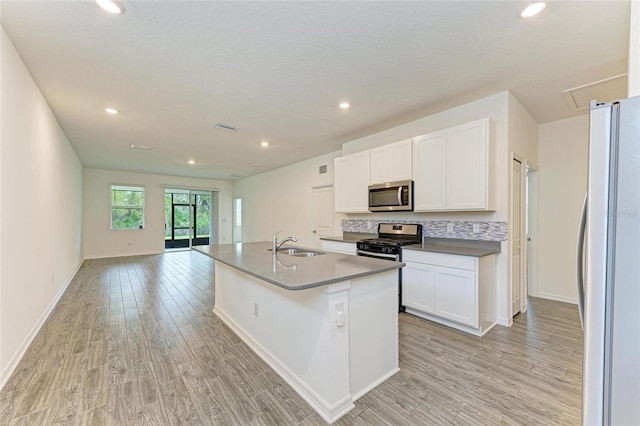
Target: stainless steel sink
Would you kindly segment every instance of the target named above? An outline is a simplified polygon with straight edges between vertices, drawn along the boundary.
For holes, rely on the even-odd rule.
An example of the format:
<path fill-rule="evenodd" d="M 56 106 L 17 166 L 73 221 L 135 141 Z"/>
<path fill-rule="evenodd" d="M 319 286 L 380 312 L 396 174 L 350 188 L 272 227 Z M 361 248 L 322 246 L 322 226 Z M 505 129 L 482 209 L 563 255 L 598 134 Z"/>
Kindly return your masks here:
<path fill-rule="evenodd" d="M 299 252 L 294 254 L 290 254 L 293 256 L 300 257 L 309 257 L 321 255 L 327 254 L 323 252 L 311 251 L 306 251 L 304 252 Z"/>
<path fill-rule="evenodd" d="M 282 248 L 277 250 L 277 254 L 284 254 L 299 257 L 309 257 L 327 254 L 324 252 L 317 251 L 295 247 L 292 248 Z"/>

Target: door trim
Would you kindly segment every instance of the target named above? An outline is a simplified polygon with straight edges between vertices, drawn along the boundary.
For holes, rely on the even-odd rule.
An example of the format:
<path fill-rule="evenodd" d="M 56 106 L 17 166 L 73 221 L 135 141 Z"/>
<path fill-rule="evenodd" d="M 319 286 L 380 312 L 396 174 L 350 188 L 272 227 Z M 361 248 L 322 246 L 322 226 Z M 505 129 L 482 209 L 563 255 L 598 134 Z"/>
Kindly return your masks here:
<path fill-rule="evenodd" d="M 520 253 L 520 313 L 526 312 L 527 284 L 527 278 L 525 272 L 527 267 L 526 228 L 525 222 L 526 214 L 526 200 L 525 196 L 526 186 L 525 178 L 527 159 L 513 152 L 511 152 L 509 172 L 510 177 L 509 182 L 509 225 L 508 254 L 509 258 L 508 277 L 508 310 L 509 326 L 512 326 L 513 316 L 513 271 L 513 238 L 515 231 L 513 228 L 513 203 L 514 191 L 513 180 L 514 176 L 513 169 L 513 160 L 520 162 L 520 195 L 520 238 L 521 242 Z"/>
<path fill-rule="evenodd" d="M 335 234 L 336 223 L 335 204 L 335 189 L 333 184 L 320 184 L 318 185 L 311 185 L 309 194 L 310 204 L 310 212 L 309 233 L 309 237 L 310 245 L 313 246 L 315 245 L 314 225 L 317 221 L 315 203 L 315 199 L 314 195 L 316 190 L 326 188 L 331 188 L 334 194 L 334 197 L 332 197 L 333 203 L 333 207 L 332 209 L 334 213 L 331 218 L 331 230 L 332 234 Z M 317 249 L 320 246 L 319 243 Z"/>

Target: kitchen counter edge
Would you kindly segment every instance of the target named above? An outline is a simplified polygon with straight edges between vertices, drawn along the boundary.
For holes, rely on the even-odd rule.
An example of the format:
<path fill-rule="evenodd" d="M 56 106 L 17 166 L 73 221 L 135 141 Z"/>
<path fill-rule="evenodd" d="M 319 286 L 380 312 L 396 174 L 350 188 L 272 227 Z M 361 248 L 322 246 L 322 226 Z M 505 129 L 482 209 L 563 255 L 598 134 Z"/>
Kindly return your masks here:
<path fill-rule="evenodd" d="M 438 244 L 426 244 L 422 244 L 408 245 L 403 247 L 403 250 L 410 250 L 431 252 L 456 255 L 474 257 L 482 257 L 495 254 L 500 253 L 500 249 L 487 248 L 481 247 L 472 247 L 450 246 Z"/>
<path fill-rule="evenodd" d="M 259 268 L 252 268 L 247 265 L 240 264 L 227 257 L 217 254 L 211 253 L 210 247 L 218 248 L 225 245 L 216 245 L 218 246 L 200 246 L 192 247 L 192 250 L 196 251 L 224 264 L 259 279 L 287 290 L 295 291 L 314 288 L 385 272 L 390 271 L 404 267 L 406 263 L 398 262 L 391 262 L 387 260 L 380 260 L 350 255 L 343 255 L 326 251 L 322 257 L 329 256 L 324 259 L 333 259 L 338 260 L 348 256 L 350 260 L 357 263 L 361 263 L 363 267 L 368 267 L 368 270 L 325 278 L 310 282 L 306 282 L 302 284 L 294 284 L 283 282 L 259 272 Z M 260 244 L 260 250 L 265 250 L 271 243 L 243 243 L 246 244 Z M 318 259 L 318 257 L 311 257 L 304 260 L 311 261 Z M 375 260 L 378 265 L 373 268 L 371 260 Z M 272 258 L 271 254 L 266 253 L 270 263 Z M 233 246 L 240 243 L 226 245 L 227 246 Z"/>

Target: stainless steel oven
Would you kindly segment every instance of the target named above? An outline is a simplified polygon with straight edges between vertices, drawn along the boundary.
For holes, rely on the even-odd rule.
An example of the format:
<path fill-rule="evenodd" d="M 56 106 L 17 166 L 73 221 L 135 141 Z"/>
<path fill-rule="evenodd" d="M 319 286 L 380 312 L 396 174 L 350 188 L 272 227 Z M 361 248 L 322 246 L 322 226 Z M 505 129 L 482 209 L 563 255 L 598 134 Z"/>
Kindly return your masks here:
<path fill-rule="evenodd" d="M 422 224 L 380 223 L 378 226 L 378 238 L 367 239 L 357 242 L 357 255 L 394 261 L 402 261 L 402 245 L 419 244 L 422 242 Z M 399 311 L 404 313 L 404 307 L 401 305 L 402 301 L 402 269 L 399 270 L 398 297 Z"/>
<path fill-rule="evenodd" d="M 413 211 L 413 181 L 408 180 L 381 184 L 371 185 L 368 187 L 369 191 L 369 211 L 375 212 L 392 211 Z"/>

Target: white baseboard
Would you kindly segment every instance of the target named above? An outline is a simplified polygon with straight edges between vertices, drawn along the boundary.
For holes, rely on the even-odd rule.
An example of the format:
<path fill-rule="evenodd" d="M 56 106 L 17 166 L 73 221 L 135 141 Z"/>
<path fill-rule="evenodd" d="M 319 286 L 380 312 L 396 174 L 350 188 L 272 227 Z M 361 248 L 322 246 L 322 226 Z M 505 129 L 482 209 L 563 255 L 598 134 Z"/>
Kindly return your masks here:
<path fill-rule="evenodd" d="M 163 252 L 149 252 L 129 253 L 107 254 L 86 256 L 85 258 L 86 260 L 103 259 L 107 258 L 128 257 L 137 256 L 156 255 L 163 254 L 166 252 L 162 251 Z"/>
<path fill-rule="evenodd" d="M 333 423 L 350 411 L 355 407 L 351 394 L 348 394 L 334 404 L 330 404 L 321 397 L 302 380 L 269 351 L 259 343 L 217 306 L 214 306 L 213 312 L 227 325 L 266 363 L 288 384 L 328 423 Z"/>
<path fill-rule="evenodd" d="M 85 260 L 82 259 L 69 278 L 60 289 L 25 338 L 6 366 L 0 373 L 0 389 L 1 391 L 15 370 L 24 355 L 45 322 L 76 275 Z"/>
<path fill-rule="evenodd" d="M 496 323 L 499 325 L 507 327 L 511 327 L 513 324 L 513 318 L 508 318 L 498 317 Z"/>
<path fill-rule="evenodd" d="M 353 395 L 352 401 L 355 402 L 360 398 L 391 377 L 401 370 L 397 368 L 388 373 L 359 392 Z"/>
<path fill-rule="evenodd" d="M 568 303 L 573 304 L 578 304 L 577 298 L 575 297 L 570 297 L 558 295 L 550 293 L 540 292 L 537 297 L 556 301 Z"/>

